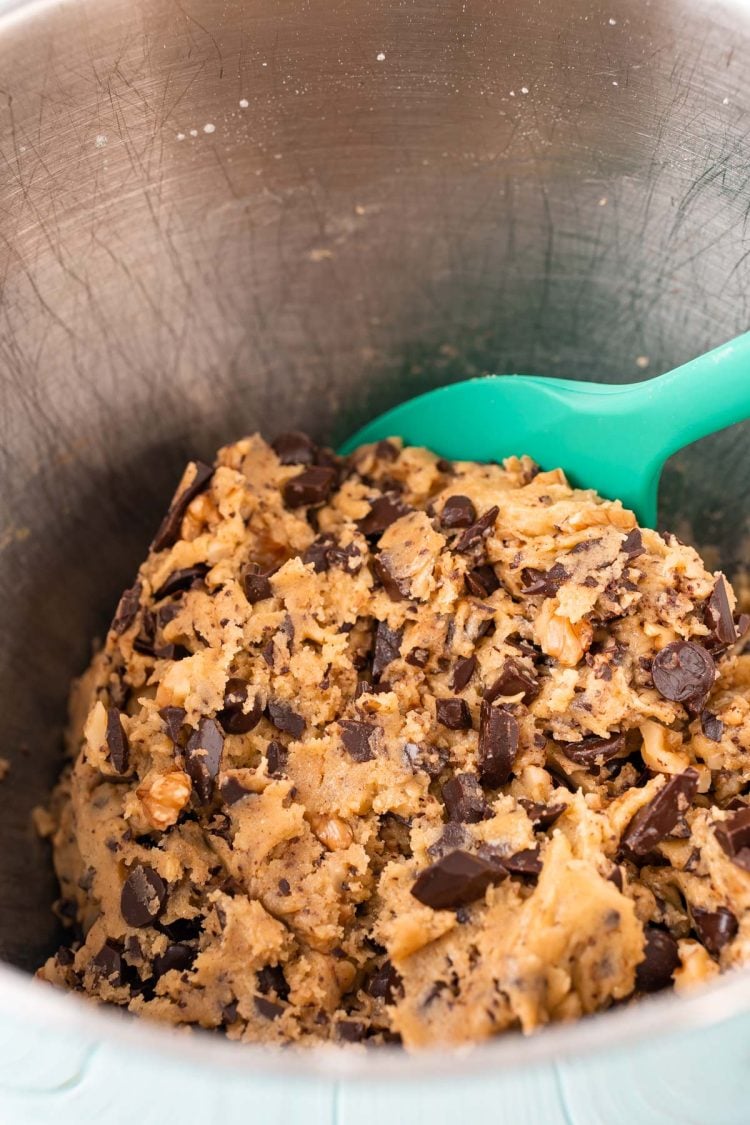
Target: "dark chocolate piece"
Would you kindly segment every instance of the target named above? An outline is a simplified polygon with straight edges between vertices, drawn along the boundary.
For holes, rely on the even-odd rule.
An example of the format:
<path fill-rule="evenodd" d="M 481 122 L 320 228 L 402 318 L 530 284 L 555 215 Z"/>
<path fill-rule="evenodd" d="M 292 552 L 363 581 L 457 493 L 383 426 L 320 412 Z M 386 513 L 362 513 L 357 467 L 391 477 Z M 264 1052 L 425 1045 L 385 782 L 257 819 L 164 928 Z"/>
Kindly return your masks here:
<path fill-rule="evenodd" d="M 567 805 L 563 803 L 557 804 L 544 804 L 531 801 L 522 797 L 518 802 L 525 810 L 535 829 L 544 831 L 553 825 L 558 818 L 566 809 Z"/>
<path fill-rule="evenodd" d="M 454 691 L 460 691 L 464 690 L 470 681 L 475 671 L 477 662 L 475 654 L 471 656 L 459 659 L 454 666 L 451 685 Z"/>
<path fill-rule="evenodd" d="M 232 677 L 227 682 L 224 694 L 224 705 L 221 711 L 217 714 L 217 718 L 223 729 L 228 734 L 242 734 L 251 731 L 258 723 L 262 716 L 262 708 L 258 698 L 254 693 L 250 708 L 245 708 L 248 700 L 249 685 L 247 681 L 238 677 Z"/>
<path fill-rule="evenodd" d="M 167 898 L 167 888 L 161 876 L 150 867 L 139 864 L 131 870 L 122 888 L 120 905 L 122 917 L 129 926 L 142 927 L 152 924 L 164 910 Z"/>
<path fill-rule="evenodd" d="M 631 561 L 645 553 L 645 549 L 643 545 L 641 532 L 639 528 L 634 528 L 625 536 L 620 547 L 620 552 L 626 555 L 627 559 Z"/>
<path fill-rule="evenodd" d="M 175 745 L 176 746 L 180 745 L 180 740 L 182 729 L 185 723 L 186 715 L 185 708 L 173 706 L 169 706 L 160 710 L 159 714 L 164 722 L 167 732 Z"/>
<path fill-rule="evenodd" d="M 285 776 L 288 762 L 288 751 L 278 740 L 271 740 L 266 749 L 266 755 L 268 775 L 276 778 Z"/>
<path fill-rule="evenodd" d="M 305 433 L 297 431 L 281 433 L 271 442 L 271 446 L 282 465 L 290 465 L 294 464 L 311 465 L 316 461 L 317 446 Z"/>
<path fill-rule="evenodd" d="M 465 574 L 464 580 L 467 591 L 474 596 L 480 598 L 487 598 L 499 588 L 500 582 L 492 566 L 487 564 L 475 568 Z"/>
<path fill-rule="evenodd" d="M 700 941 L 712 955 L 718 956 L 725 945 L 732 941 L 738 932 L 738 921 L 736 917 L 728 908 L 721 906 L 715 911 L 710 911 L 691 905 L 690 912 L 694 929 Z"/>
<path fill-rule="evenodd" d="M 442 786 L 442 795 L 448 815 L 449 820 L 464 823 L 476 823 L 486 818 L 490 813 L 482 789 L 476 776 L 470 773 L 457 774 Z"/>
<path fill-rule="evenodd" d="M 472 728 L 472 722 L 470 710 L 466 701 L 459 697 L 436 699 L 436 721 L 450 730 L 468 730 Z"/>
<path fill-rule="evenodd" d="M 231 775 L 224 778 L 220 783 L 219 790 L 223 803 L 229 806 L 233 805 L 248 796 L 251 791 L 245 788 L 241 781 L 235 775 Z"/>
<path fill-rule="evenodd" d="M 343 1042 L 355 1043 L 360 1042 L 366 1038 L 367 1034 L 367 1030 L 366 1026 L 363 1022 L 354 1020 L 339 1020 L 335 1025 L 336 1037 Z"/>
<path fill-rule="evenodd" d="M 154 974 L 158 978 L 170 971 L 184 972 L 190 969 L 197 954 L 197 951 L 182 943 L 171 943 L 163 953 L 156 956 L 153 962 Z"/>
<path fill-rule="evenodd" d="M 542 595 L 546 597 L 554 597 L 570 575 L 564 566 L 560 563 L 555 563 L 547 572 L 534 568 L 525 568 L 521 569 L 522 593 L 526 595 Z"/>
<path fill-rule="evenodd" d="M 408 583 L 394 575 L 390 568 L 390 557 L 385 553 L 373 556 L 370 561 L 371 570 L 373 574 L 387 592 L 391 600 L 398 602 L 407 599 L 410 593 Z"/>
<path fill-rule="evenodd" d="M 493 527 L 499 511 L 498 506 L 493 506 L 470 526 L 466 528 L 453 546 L 453 550 L 460 553 L 470 551 L 487 538 Z"/>
<path fill-rule="evenodd" d="M 682 773 L 671 776 L 651 801 L 639 810 L 631 820 L 623 833 L 621 845 L 625 853 L 635 861 L 648 855 L 656 845 L 670 833 L 690 805 L 697 791 L 698 775 L 696 770 L 689 768 Z"/>
<path fill-rule="evenodd" d="M 395 660 L 400 656 L 400 649 L 402 634 L 400 630 L 391 629 L 386 623 L 381 621 L 377 625 L 375 636 L 375 640 L 373 660 L 373 675 L 376 680 L 380 678 L 384 670 Z"/>
<path fill-rule="evenodd" d="M 124 591 L 120 599 L 110 628 L 118 635 L 124 633 L 135 620 L 139 608 L 142 589 L 141 581 L 136 581 L 132 587 Z"/>
<path fill-rule="evenodd" d="M 440 523 L 441 527 L 449 530 L 469 527 L 476 521 L 476 510 L 471 500 L 463 495 L 453 495 L 446 500 L 440 516 Z"/>
<path fill-rule="evenodd" d="M 537 879 L 542 870 L 542 862 L 540 858 L 540 850 L 537 846 L 533 848 L 524 849 L 510 856 L 503 856 L 501 860 L 502 865 L 510 875 L 534 880 Z"/>
<path fill-rule="evenodd" d="M 122 960 L 120 951 L 111 941 L 105 941 L 98 953 L 91 959 L 90 966 L 95 975 L 101 979 L 106 979 L 112 986 L 119 986 L 122 982 Z"/>
<path fill-rule="evenodd" d="M 518 749 L 519 735 L 518 722 L 510 712 L 501 707 L 496 707 L 485 701 L 481 705 L 479 731 L 478 760 L 479 776 L 482 784 L 496 789 L 506 783 L 511 775 Z"/>
<path fill-rule="evenodd" d="M 365 990 L 374 998 L 381 999 L 387 1004 L 392 1004 L 403 991 L 402 978 L 390 961 L 386 960 L 381 966 L 370 978 Z"/>
<path fill-rule="evenodd" d="M 368 537 L 378 538 L 394 522 L 412 510 L 396 492 L 387 492 L 375 499 L 371 504 L 368 514 L 357 521 L 357 526 L 361 533 Z"/>
<path fill-rule="evenodd" d="M 204 579 L 210 568 L 206 563 L 199 563 L 192 566 L 179 569 L 171 573 L 159 589 L 154 593 L 154 599 L 158 600 L 182 591 L 187 591 Z"/>
<path fill-rule="evenodd" d="M 442 857 L 419 874 L 411 890 L 412 895 L 423 904 L 435 910 L 444 909 L 454 909 L 471 903 L 482 897 L 490 885 L 496 885 L 508 876 L 504 869 L 468 852 L 455 850 Z"/>
<path fill-rule="evenodd" d="M 397 460 L 400 452 L 397 446 L 393 443 L 386 439 L 382 439 L 376 444 L 373 452 L 376 459 L 388 462 L 392 462 Z"/>
<path fill-rule="evenodd" d="M 193 499 L 206 489 L 213 475 L 214 470 L 209 466 L 199 461 L 191 462 L 194 470 L 190 483 L 174 498 L 166 515 L 156 534 L 151 546 L 152 551 L 159 552 L 174 545 L 180 538 L 181 526 L 187 509 Z"/>
<path fill-rule="evenodd" d="M 121 775 L 128 771 L 130 754 L 128 739 L 122 725 L 120 711 L 113 706 L 107 709 L 106 738 L 108 750 L 108 758 L 115 772 Z"/>
<path fill-rule="evenodd" d="M 405 656 L 405 662 L 411 665 L 423 669 L 428 663 L 430 654 L 428 649 L 422 647 L 418 647 L 413 649 Z"/>
<path fill-rule="evenodd" d="M 262 996 L 254 996 L 254 1005 L 259 1015 L 268 1020 L 276 1020 L 283 1012 L 285 1007 L 281 1004 L 270 1000 Z"/>
<path fill-rule="evenodd" d="M 185 768 L 192 781 L 194 789 L 202 803 L 210 801 L 213 791 L 213 783 L 220 769 L 224 740 L 224 736 L 217 722 L 211 718 L 201 718 L 197 728 L 189 738 L 185 748 Z"/>
<path fill-rule="evenodd" d="M 576 743 L 559 743 L 563 752 L 572 762 L 589 767 L 594 765 L 600 766 L 621 754 L 625 747 L 625 734 L 615 734 L 605 738 L 587 737 Z"/>
<path fill-rule="evenodd" d="M 259 601 L 272 597 L 272 591 L 269 578 L 275 573 L 275 567 L 265 570 L 261 568 L 259 564 L 250 563 L 242 575 L 242 583 L 246 598 L 251 605 L 255 605 Z"/>
<path fill-rule="evenodd" d="M 357 763 L 363 763 L 373 759 L 375 755 L 373 750 L 372 741 L 378 728 L 372 723 L 362 721 L 345 719 L 338 722 L 342 733 L 342 743 L 350 757 Z"/>
<path fill-rule="evenodd" d="M 269 965 L 263 967 L 257 972 L 256 977 L 258 990 L 264 995 L 274 993 L 282 1001 L 286 1002 L 289 996 L 290 988 L 281 965 Z"/>
<path fill-rule="evenodd" d="M 745 806 L 740 808 L 724 821 L 715 823 L 714 829 L 715 835 L 721 847 L 734 863 L 745 871 L 750 871 L 750 807 Z"/>
<path fill-rule="evenodd" d="M 287 507 L 292 508 L 313 505 L 319 505 L 326 502 L 335 484 L 337 474 L 334 468 L 323 466 L 311 466 L 293 478 L 286 482 L 282 490 L 283 499 Z"/>
<path fill-rule="evenodd" d="M 714 639 L 722 646 L 729 646 L 735 644 L 738 638 L 737 630 L 729 603 L 726 583 L 723 577 L 719 576 L 716 581 L 712 592 L 708 600 L 705 611 L 705 622 L 711 631 Z"/>
<path fill-rule="evenodd" d="M 268 714 L 271 721 L 278 730 L 288 733 L 295 739 L 299 739 L 305 730 L 305 721 L 303 717 L 294 711 L 290 704 L 282 700 L 268 700 Z"/>
<path fill-rule="evenodd" d="M 540 689 L 539 681 L 532 671 L 511 657 L 506 662 L 500 675 L 484 693 L 484 698 L 487 702 L 492 703 L 501 696 L 506 697 L 514 696 L 523 692 L 523 704 L 529 704 L 538 696 Z"/>
<path fill-rule="evenodd" d="M 705 710 L 701 712 L 700 718 L 702 731 L 705 737 L 714 742 L 721 742 L 724 732 L 724 724 L 717 716 Z"/>
<path fill-rule="evenodd" d="M 427 849 L 428 854 L 434 859 L 439 859 L 458 849 L 466 849 L 472 845 L 472 835 L 457 821 L 449 821 L 444 827 L 440 835 Z"/>
<path fill-rule="evenodd" d="M 669 932 L 649 925 L 645 930 L 644 958 L 636 968 L 636 987 L 638 991 L 649 993 L 659 991 L 671 985 L 674 972 L 680 964 L 677 943 Z"/>
<path fill-rule="evenodd" d="M 669 644 L 659 651 L 652 662 L 652 677 L 654 685 L 662 696 L 671 701 L 688 704 L 702 699 L 708 694 L 715 680 L 716 670 L 713 658 L 701 645 L 686 641 L 676 641 Z"/>

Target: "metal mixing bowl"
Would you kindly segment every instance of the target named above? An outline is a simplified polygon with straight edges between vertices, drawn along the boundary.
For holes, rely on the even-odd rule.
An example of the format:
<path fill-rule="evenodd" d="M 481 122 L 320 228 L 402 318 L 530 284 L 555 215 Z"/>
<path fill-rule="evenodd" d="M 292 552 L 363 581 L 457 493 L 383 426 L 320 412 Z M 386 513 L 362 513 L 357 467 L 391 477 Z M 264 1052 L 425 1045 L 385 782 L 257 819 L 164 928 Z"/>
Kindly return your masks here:
<path fill-rule="evenodd" d="M 748 328 L 750 176 L 746 156 L 750 86 L 750 10 L 691 0 L 560 0 L 554 3 L 454 0 L 71 0 L 60 4 L 0 4 L 0 365 L 2 486 L 0 539 L 2 752 L 12 763 L 0 795 L 0 953 L 9 966 L 33 970 L 56 943 L 49 856 L 30 828 L 30 809 L 43 800 L 58 771 L 67 690 L 138 564 L 186 459 L 249 432 L 301 427 L 334 443 L 374 413 L 430 386 L 493 370 L 630 381 L 666 369 Z M 747 542 L 748 430 L 736 429 L 694 447 L 670 468 L 663 494 L 663 520 L 733 572 Z M 524 1043 L 508 1038 L 473 1057 L 492 1066 L 717 1017 L 750 1005 L 748 977 L 741 975 L 689 1001 L 668 1000 Z M 5 1007 L 22 1005 L 38 1020 L 82 1021 L 104 1037 L 133 1034 L 119 1023 L 2 966 L 0 992 Z M 217 1038 L 210 1056 L 239 1057 Z"/>

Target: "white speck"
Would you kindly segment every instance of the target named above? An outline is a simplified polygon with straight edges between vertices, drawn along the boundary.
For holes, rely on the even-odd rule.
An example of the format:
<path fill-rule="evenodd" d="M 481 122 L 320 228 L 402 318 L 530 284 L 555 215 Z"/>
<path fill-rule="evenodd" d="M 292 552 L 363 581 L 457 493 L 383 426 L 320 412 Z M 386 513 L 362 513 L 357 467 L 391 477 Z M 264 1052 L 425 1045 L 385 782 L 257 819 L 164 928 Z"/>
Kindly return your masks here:
<path fill-rule="evenodd" d="M 381 62 L 385 61 L 386 56 L 384 52 L 382 51 L 377 54 L 376 59 L 377 61 Z"/>
<path fill-rule="evenodd" d="M 106 146 L 108 142 L 108 137 L 104 134 L 97 134 L 94 143 L 97 148 L 101 148 Z"/>
<path fill-rule="evenodd" d="M 191 129 L 189 132 L 191 137 L 197 137 L 198 133 L 197 129 Z"/>
<path fill-rule="evenodd" d="M 610 27 L 611 26 L 616 26 L 617 22 L 617 20 L 613 18 L 609 18 L 608 22 Z"/>
<path fill-rule="evenodd" d="M 619 85 L 618 81 L 614 80 L 613 79 L 612 84 L 614 87 L 618 87 Z"/>
<path fill-rule="evenodd" d="M 185 138 L 185 134 L 181 132 L 177 132 L 176 137 L 177 141 L 183 141 Z"/>
<path fill-rule="evenodd" d="M 283 154 L 281 153 L 277 153 L 275 154 L 274 155 L 274 159 L 277 160 L 281 160 Z"/>
<path fill-rule="evenodd" d="M 636 366 L 639 368 L 644 369 L 648 366 L 650 362 L 650 358 L 647 356 L 641 355 L 636 358 Z"/>
<path fill-rule="evenodd" d="M 521 89 L 521 93 L 522 95 L 526 95 L 530 92 L 529 91 L 528 87 L 524 86 Z"/>
<path fill-rule="evenodd" d="M 334 256 L 332 251 L 327 248 L 314 248 L 309 252 L 308 257 L 311 262 L 319 262 L 332 259 Z"/>
<path fill-rule="evenodd" d="M 212 123 L 206 123 L 203 127 L 203 132 L 207 134 L 211 134 L 215 132 L 215 125 Z"/>
<path fill-rule="evenodd" d="M 265 61 L 261 63 L 262 67 L 267 67 L 268 65 L 269 64 Z"/>
<path fill-rule="evenodd" d="M 367 212 L 364 206 L 360 204 L 356 204 L 354 209 L 356 214 L 359 216 L 362 216 Z"/>
<path fill-rule="evenodd" d="M 510 97 L 515 97 L 515 92 L 516 91 L 512 90 L 510 92 Z"/>
<path fill-rule="evenodd" d="M 239 107 L 245 109 L 249 107 L 249 103 L 248 99 L 245 98 L 241 98 L 239 102 Z"/>
<path fill-rule="evenodd" d="M 722 101 L 722 104 L 726 106 L 727 105 L 729 104 L 729 99 L 728 97 L 724 97 Z"/>
<path fill-rule="evenodd" d="M 604 196 L 605 197 L 601 197 L 598 201 L 598 205 L 601 206 L 606 206 L 608 202 L 608 197 Z"/>

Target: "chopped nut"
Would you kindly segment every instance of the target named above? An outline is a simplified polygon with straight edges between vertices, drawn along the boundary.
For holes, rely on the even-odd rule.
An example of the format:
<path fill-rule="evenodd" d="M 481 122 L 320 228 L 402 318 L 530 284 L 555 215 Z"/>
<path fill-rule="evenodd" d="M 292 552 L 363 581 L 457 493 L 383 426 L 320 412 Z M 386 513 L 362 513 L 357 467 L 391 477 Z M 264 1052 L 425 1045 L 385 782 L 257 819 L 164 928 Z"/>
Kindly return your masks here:
<path fill-rule="evenodd" d="M 343 850 L 353 842 L 353 834 L 347 823 L 336 815 L 314 817 L 311 823 L 314 833 L 329 851 Z"/>
<path fill-rule="evenodd" d="M 683 939 L 678 942 L 678 947 L 681 964 L 675 971 L 673 975 L 675 989 L 678 993 L 687 991 L 694 987 L 704 985 L 719 972 L 719 966 L 701 944 L 691 939 Z"/>
<path fill-rule="evenodd" d="M 584 509 L 573 514 L 565 520 L 565 527 L 574 530 L 581 530 L 588 527 L 609 525 L 626 530 L 630 530 L 636 526 L 636 520 L 633 512 L 624 508 L 618 503 L 605 502 Z"/>
<path fill-rule="evenodd" d="M 182 538 L 186 541 L 192 541 L 209 528 L 218 518 L 219 514 L 215 503 L 210 493 L 204 492 L 194 498 L 187 509 L 182 524 Z"/>
<path fill-rule="evenodd" d="M 184 771 L 173 771 L 166 774 L 161 774 L 145 779 L 143 784 L 137 789 L 137 795 L 141 802 L 145 812 L 146 818 L 153 828 L 162 831 L 176 823 L 180 813 L 187 803 L 191 794 L 191 782 L 189 777 Z"/>
<path fill-rule="evenodd" d="M 582 620 L 574 624 L 567 618 L 556 612 L 558 604 L 556 599 L 547 599 L 543 605 L 534 629 L 534 638 L 546 654 L 556 659 L 564 666 L 573 667 L 578 664 L 589 647 L 593 638 L 593 629 L 587 621 Z"/>

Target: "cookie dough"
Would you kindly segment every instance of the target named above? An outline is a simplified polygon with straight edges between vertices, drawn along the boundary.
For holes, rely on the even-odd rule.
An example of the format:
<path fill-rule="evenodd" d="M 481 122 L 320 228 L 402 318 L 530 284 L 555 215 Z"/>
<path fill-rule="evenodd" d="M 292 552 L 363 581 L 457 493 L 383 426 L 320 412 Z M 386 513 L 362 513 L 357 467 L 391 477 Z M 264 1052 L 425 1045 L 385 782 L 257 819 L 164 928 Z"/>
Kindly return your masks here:
<path fill-rule="evenodd" d="M 738 652 L 747 624 L 723 575 L 708 573 L 696 552 L 673 536 L 638 528 L 632 513 L 521 457 L 498 464 L 451 463 L 393 438 L 340 459 L 299 434 L 286 434 L 269 445 L 257 435 L 221 449 L 214 467 L 191 462 L 134 585 L 123 594 L 104 645 L 72 693 L 69 766 L 54 795 L 49 826 L 70 940 L 39 972 L 50 982 L 173 1024 L 223 1029 L 231 1039 L 277 1043 L 400 1042 L 409 1048 L 474 1040 L 578 1017 L 665 987 L 685 988 L 747 960 L 750 950 L 750 683 L 750 658 Z"/>

